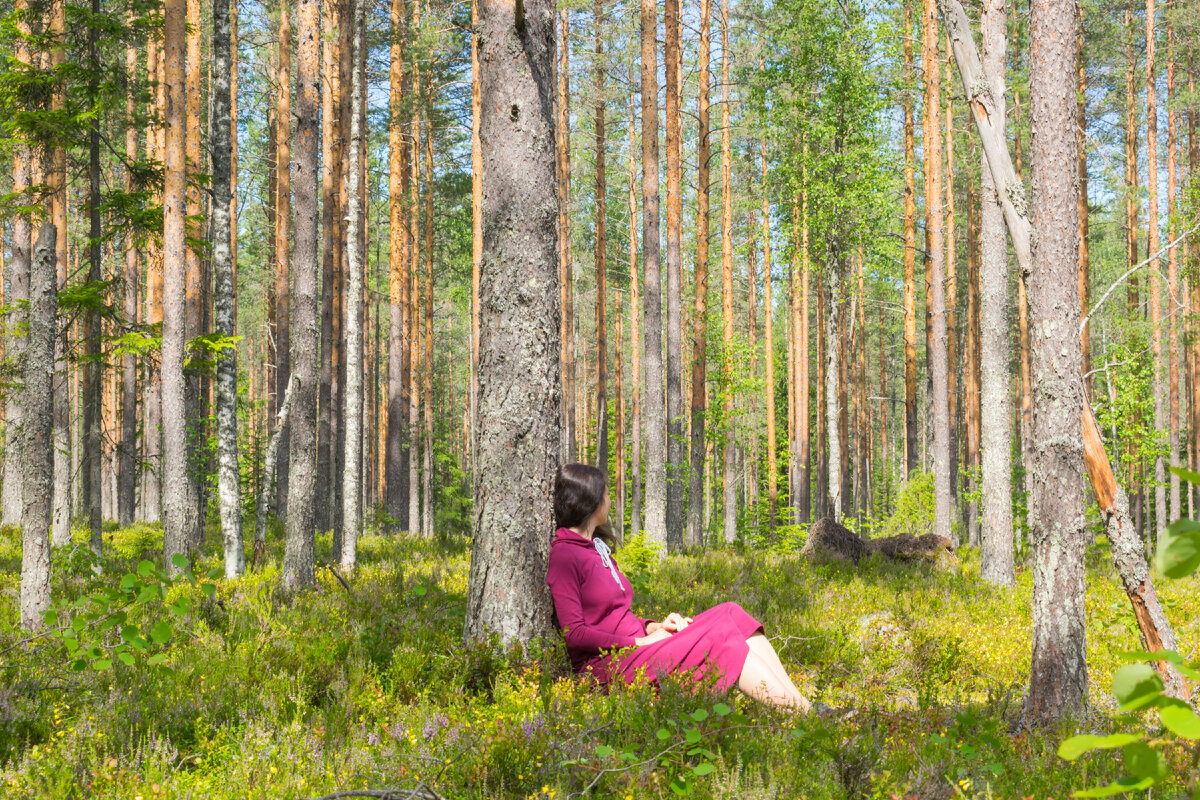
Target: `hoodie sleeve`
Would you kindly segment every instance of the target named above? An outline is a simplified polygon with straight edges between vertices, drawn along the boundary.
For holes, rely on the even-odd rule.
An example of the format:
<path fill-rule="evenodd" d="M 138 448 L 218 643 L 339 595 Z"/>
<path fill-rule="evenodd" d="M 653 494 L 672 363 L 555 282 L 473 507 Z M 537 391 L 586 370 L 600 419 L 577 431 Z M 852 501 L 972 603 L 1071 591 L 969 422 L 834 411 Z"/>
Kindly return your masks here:
<path fill-rule="evenodd" d="M 586 623 L 583 612 L 582 581 L 578 560 L 563 547 L 553 548 L 550 555 L 547 582 L 550 588 L 558 621 L 569 649 L 592 652 L 598 652 L 603 649 L 630 647 L 636 644 L 635 637 L 616 634 Z"/>

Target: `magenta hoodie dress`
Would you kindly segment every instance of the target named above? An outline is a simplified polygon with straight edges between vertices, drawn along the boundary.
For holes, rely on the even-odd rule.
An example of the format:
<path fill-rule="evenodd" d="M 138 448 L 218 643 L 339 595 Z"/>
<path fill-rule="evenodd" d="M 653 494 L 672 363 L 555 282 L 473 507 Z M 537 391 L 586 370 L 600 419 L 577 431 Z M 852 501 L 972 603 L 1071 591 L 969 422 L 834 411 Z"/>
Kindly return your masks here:
<path fill-rule="evenodd" d="M 647 620 L 631 613 L 632 587 L 610 556 L 602 556 L 604 548 L 566 528 L 557 529 L 550 551 L 547 583 L 551 590 L 557 617 L 575 673 L 592 673 L 603 686 L 619 678 L 630 684 L 644 667 L 646 678 L 656 687 L 662 674 L 685 671 L 699 679 L 713 671 L 718 675 L 717 685 L 722 691 L 736 684 L 749 651 L 746 640 L 763 626 L 736 603 L 727 602 L 699 613 L 685 629 L 651 645 L 635 648 L 635 639 L 645 635 Z"/>

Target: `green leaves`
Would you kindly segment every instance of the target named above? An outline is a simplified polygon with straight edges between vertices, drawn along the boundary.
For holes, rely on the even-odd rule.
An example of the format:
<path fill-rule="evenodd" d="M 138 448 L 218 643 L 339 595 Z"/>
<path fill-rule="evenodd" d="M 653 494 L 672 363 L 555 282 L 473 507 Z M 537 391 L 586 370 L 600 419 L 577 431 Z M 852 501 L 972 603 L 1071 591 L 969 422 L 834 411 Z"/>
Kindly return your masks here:
<path fill-rule="evenodd" d="M 1059 746 L 1058 753 L 1059 757 L 1065 760 L 1072 761 L 1093 750 L 1102 749 L 1113 749 L 1123 747 L 1134 742 L 1141 740 L 1142 736 L 1133 734 L 1113 734 L 1108 736 L 1086 735 L 1077 735 L 1066 740 Z"/>
<path fill-rule="evenodd" d="M 1117 697 L 1122 711 L 1134 711 L 1146 708 L 1153 704 L 1164 688 L 1161 679 L 1147 663 L 1133 663 L 1120 668 L 1113 675 L 1113 693 Z"/>
<path fill-rule="evenodd" d="M 1160 719 L 1164 727 L 1176 735 L 1189 740 L 1200 740 L 1200 719 L 1187 703 L 1171 698 L 1164 698 L 1160 703 L 1159 711 Z"/>
<path fill-rule="evenodd" d="M 1168 577 L 1178 579 L 1191 574 L 1200 568 L 1200 521 L 1181 519 L 1168 526 L 1160 543 L 1156 557 L 1156 565 L 1161 572 Z"/>

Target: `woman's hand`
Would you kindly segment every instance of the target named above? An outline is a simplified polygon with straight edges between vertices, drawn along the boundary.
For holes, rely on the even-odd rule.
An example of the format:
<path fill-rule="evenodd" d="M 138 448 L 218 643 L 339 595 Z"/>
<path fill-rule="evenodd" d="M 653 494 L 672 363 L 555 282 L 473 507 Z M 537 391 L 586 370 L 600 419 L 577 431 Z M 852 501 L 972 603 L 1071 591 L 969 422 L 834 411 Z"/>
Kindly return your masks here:
<path fill-rule="evenodd" d="M 692 617 L 684 617 L 677 613 L 671 612 L 660 625 L 664 629 L 673 633 L 681 631 L 687 627 L 692 621 Z"/>
<path fill-rule="evenodd" d="M 635 646 L 641 647 L 656 643 L 673 635 L 672 632 L 663 627 L 658 623 L 651 623 L 647 625 L 648 634 L 643 637 L 639 637 L 635 639 Z M 660 625 L 652 630 L 650 629 L 653 625 Z"/>

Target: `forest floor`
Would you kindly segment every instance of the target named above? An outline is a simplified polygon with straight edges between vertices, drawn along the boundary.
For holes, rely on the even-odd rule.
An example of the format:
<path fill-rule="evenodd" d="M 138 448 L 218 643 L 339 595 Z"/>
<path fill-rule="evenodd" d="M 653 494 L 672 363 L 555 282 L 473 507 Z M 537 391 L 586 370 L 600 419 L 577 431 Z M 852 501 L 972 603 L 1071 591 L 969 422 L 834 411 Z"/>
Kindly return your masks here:
<path fill-rule="evenodd" d="M 542 798 L 595 797 L 834 798 L 1068 797 L 1071 792 L 1120 778 L 1119 756 L 1096 752 L 1070 764 L 1056 756 L 1058 744 L 1074 731 L 1105 732 L 1142 721 L 1112 721 L 1109 678 L 1124 651 L 1139 649 L 1131 615 L 1101 540 L 1089 550 L 1088 647 L 1092 712 L 1058 729 L 1024 734 L 1016 728 L 1030 660 L 1030 571 L 1022 570 L 1013 589 L 996 589 L 979 580 L 977 555 L 967 550 L 954 573 L 868 562 L 860 567 L 807 565 L 796 556 L 795 543 L 671 557 L 654 566 L 635 542 L 617 556 L 637 587 L 636 613 L 656 618 L 672 610 L 687 614 L 734 599 L 762 622 L 801 691 L 832 706 L 858 708 L 855 718 L 836 721 L 791 716 L 726 694 L 669 683 L 658 696 L 644 685 L 601 695 L 571 680 L 561 644 L 523 654 L 461 645 L 469 555 L 467 543 L 369 535 L 360 540 L 360 569 L 347 590 L 327 567 L 318 568 L 318 590 L 293 596 L 278 589 L 279 550 L 270 551 L 267 567 L 236 582 L 164 583 L 149 563 L 161 554 L 161 528 L 141 525 L 107 532 L 104 576 L 94 577 L 80 544 L 56 555 L 54 596 L 106 606 L 77 635 L 78 646 L 54 637 L 13 648 L 20 561 L 19 532 L 0 531 L 0 797 L 191 798 L 311 798 L 346 789 L 407 789 L 398 798 L 423 784 L 443 798 Z M 1162 581 L 1160 589 L 1187 659 L 1194 660 L 1200 640 L 1200 596 L 1193 581 Z M 218 535 L 211 530 L 197 573 L 220 567 Z M 328 558 L 332 543 L 324 536 L 317 555 Z M 115 619 L 112 609 L 137 596 Z"/>

